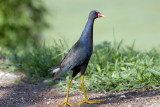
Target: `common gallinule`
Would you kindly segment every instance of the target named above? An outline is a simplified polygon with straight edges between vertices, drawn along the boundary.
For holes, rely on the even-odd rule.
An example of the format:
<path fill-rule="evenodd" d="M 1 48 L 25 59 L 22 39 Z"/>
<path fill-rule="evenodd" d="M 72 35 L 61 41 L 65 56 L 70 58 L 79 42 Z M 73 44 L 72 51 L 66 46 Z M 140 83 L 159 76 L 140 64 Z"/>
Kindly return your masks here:
<path fill-rule="evenodd" d="M 71 70 L 73 70 L 72 78 L 69 83 L 68 86 L 67 92 L 66 101 L 59 106 L 61 106 L 65 104 L 70 106 L 79 105 L 85 103 L 97 103 L 106 100 L 89 101 L 84 88 L 84 74 L 86 70 L 88 63 L 92 54 L 93 48 L 93 28 L 94 20 L 97 18 L 105 16 L 99 12 L 100 11 L 94 10 L 90 12 L 87 23 L 83 32 L 80 38 L 79 39 L 70 50 L 66 56 L 60 63 L 60 64 L 55 67 L 51 68 L 51 72 L 53 73 L 53 79 L 55 79 L 65 73 Z M 69 91 L 71 84 L 71 83 L 73 79 L 80 71 L 81 73 L 81 87 L 84 94 L 85 100 L 76 104 L 72 104 L 68 103 Z"/>

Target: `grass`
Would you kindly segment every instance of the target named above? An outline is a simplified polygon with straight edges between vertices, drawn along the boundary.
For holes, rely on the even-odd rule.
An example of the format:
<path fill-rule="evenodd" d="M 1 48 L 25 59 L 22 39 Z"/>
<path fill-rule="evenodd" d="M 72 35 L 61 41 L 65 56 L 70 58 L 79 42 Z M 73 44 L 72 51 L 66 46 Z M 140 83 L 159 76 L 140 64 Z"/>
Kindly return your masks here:
<path fill-rule="evenodd" d="M 134 43 L 131 47 L 125 48 L 121 47 L 122 41 L 118 44 L 116 44 L 112 47 L 110 43 L 106 42 L 102 43 L 102 44 L 95 46 L 94 51 L 87 70 L 85 76 L 85 81 L 86 87 L 88 90 L 99 91 L 105 91 L 103 92 L 109 91 L 113 91 L 113 92 L 117 91 L 133 89 L 140 89 L 144 88 L 148 89 L 157 88 L 160 86 L 160 66 L 159 68 L 160 60 L 160 56 L 158 52 L 154 49 L 148 52 L 139 52 L 134 50 Z M 74 89 L 75 88 L 80 88 L 80 74 L 76 79 L 75 83 L 73 82 Z M 62 86 L 67 83 L 64 81 L 59 85 Z M 67 78 L 67 82 L 69 82 L 69 78 Z M 77 83 L 78 80 L 78 85 Z"/>
<path fill-rule="evenodd" d="M 160 54 L 157 50 L 153 49 L 147 52 L 136 51 L 134 48 L 134 42 L 132 46 L 126 48 L 122 47 L 122 40 L 120 43 L 116 43 L 112 46 L 110 42 L 104 42 L 98 45 L 94 46 L 94 50 L 85 75 L 85 88 L 88 90 L 97 91 L 101 91 L 105 92 L 109 91 L 113 92 L 117 91 L 135 89 L 154 89 L 159 88 L 160 84 Z M 12 65 L 17 69 L 27 74 L 33 84 L 37 80 L 41 79 L 41 80 L 52 77 L 48 70 L 50 68 L 58 64 L 64 57 L 68 53 L 68 49 L 67 45 L 63 42 L 61 42 L 61 46 L 55 43 L 53 47 L 47 47 L 43 45 L 37 48 L 33 48 L 29 51 L 22 52 L 23 54 L 16 56 L 9 58 L 13 62 Z M 61 89 L 66 91 L 67 85 L 72 75 L 71 71 L 64 75 L 62 79 L 57 82 L 53 81 L 53 83 L 46 83 L 50 85 L 55 84 L 60 87 L 62 87 Z M 72 90 L 80 88 L 80 73 L 75 78 L 72 84 L 71 89 Z"/>

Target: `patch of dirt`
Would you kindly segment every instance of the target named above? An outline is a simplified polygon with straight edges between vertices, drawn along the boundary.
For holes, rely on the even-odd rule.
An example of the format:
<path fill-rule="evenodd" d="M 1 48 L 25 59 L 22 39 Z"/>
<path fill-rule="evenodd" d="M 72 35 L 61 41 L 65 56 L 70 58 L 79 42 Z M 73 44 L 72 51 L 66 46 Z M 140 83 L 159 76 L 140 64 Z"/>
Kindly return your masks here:
<path fill-rule="evenodd" d="M 0 107 L 58 107 L 58 105 L 64 102 L 66 96 L 66 92 L 60 92 L 59 88 L 57 87 L 52 86 L 38 85 L 21 82 L 17 83 L 14 82 L 14 80 L 20 79 L 24 78 L 22 74 L 6 74 L 9 76 L 0 76 Z M 112 96 L 108 94 L 101 93 L 87 92 L 87 93 L 89 100 L 95 100 L 106 99 L 106 101 L 96 104 L 83 104 L 75 107 L 160 107 L 160 90 L 155 90 L 157 91 L 143 91 L 139 92 L 133 91 L 125 91 L 113 94 Z M 84 98 L 83 94 L 81 90 L 77 90 L 76 92 L 70 92 L 69 98 L 69 102 L 74 104 L 84 100 Z M 0 75 L 2 72 L 4 71 L 0 71 Z"/>

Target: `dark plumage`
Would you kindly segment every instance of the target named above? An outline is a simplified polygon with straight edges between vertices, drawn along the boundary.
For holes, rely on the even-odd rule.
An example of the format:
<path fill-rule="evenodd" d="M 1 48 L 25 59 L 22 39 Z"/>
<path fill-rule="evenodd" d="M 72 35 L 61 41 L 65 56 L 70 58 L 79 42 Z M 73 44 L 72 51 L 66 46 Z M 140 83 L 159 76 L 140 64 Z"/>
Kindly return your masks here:
<path fill-rule="evenodd" d="M 94 20 L 99 17 L 103 17 L 103 15 L 99 12 L 95 10 L 94 10 L 90 12 L 87 23 L 83 32 L 80 38 L 79 39 L 70 50 L 66 56 L 61 62 L 59 65 L 51 69 L 53 74 L 53 79 L 55 79 L 61 75 L 71 70 L 73 70 L 73 74 L 72 77 L 75 77 L 81 70 L 81 75 L 84 75 L 86 69 L 90 58 L 93 50 L 93 28 Z M 69 89 L 71 83 L 70 82 L 68 89 Z M 67 102 L 66 105 L 68 102 L 67 100 Z M 88 100 L 87 98 L 86 100 Z M 68 97 L 67 98 L 68 100 Z"/>
<path fill-rule="evenodd" d="M 85 71 L 87 66 L 92 53 L 93 47 L 93 27 L 94 19 L 98 18 L 98 11 L 94 11 L 96 10 L 92 11 L 91 11 L 88 18 L 88 21 L 82 34 L 80 38 L 70 50 L 66 56 L 61 62 L 58 66 L 51 69 L 53 72 L 53 79 L 55 79 L 61 75 L 69 71 L 69 70 L 73 70 L 73 77 L 77 75 L 76 74 L 80 72 L 80 70 L 83 75 Z M 59 70 L 56 68 L 60 68 Z M 55 70 L 57 69 L 57 71 L 53 71 Z"/>

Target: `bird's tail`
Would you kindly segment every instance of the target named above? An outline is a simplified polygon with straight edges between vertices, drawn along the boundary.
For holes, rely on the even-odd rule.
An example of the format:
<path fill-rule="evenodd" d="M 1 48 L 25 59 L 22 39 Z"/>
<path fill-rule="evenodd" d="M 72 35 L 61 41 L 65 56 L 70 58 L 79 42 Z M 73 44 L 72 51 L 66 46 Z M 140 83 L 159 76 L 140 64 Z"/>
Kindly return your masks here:
<path fill-rule="evenodd" d="M 58 74 L 59 74 L 61 70 L 60 66 L 55 66 L 57 67 L 53 67 L 47 71 L 50 71 L 52 74 L 53 79 L 56 79 Z"/>
<path fill-rule="evenodd" d="M 54 67 L 48 70 L 52 73 L 53 80 L 60 77 L 60 76 L 64 74 L 73 68 L 71 67 L 73 66 L 68 66 L 62 67 L 59 65 L 55 67 Z"/>

